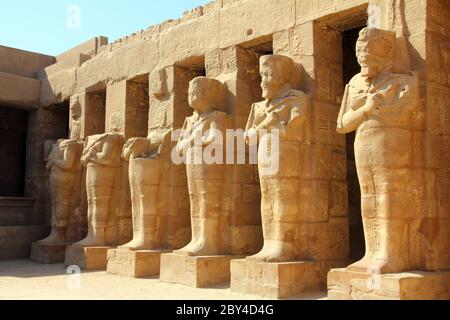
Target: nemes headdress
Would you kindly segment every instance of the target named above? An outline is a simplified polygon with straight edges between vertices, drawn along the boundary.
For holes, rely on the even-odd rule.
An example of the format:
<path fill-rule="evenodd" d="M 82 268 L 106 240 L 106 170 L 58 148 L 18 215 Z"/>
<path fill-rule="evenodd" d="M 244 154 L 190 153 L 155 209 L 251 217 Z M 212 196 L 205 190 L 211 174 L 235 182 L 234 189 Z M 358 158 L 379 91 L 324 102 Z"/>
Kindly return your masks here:
<path fill-rule="evenodd" d="M 380 39 L 384 40 L 386 53 L 388 58 L 393 59 L 394 57 L 395 49 L 396 37 L 395 33 L 387 30 L 372 28 L 365 28 L 360 31 L 358 41 L 372 41 Z"/>
<path fill-rule="evenodd" d="M 274 68 L 277 75 L 282 78 L 283 82 L 289 82 L 292 77 L 294 69 L 294 63 L 292 59 L 286 56 L 280 55 L 265 55 L 260 58 L 261 65 L 265 64 L 270 63 L 273 68 Z"/>

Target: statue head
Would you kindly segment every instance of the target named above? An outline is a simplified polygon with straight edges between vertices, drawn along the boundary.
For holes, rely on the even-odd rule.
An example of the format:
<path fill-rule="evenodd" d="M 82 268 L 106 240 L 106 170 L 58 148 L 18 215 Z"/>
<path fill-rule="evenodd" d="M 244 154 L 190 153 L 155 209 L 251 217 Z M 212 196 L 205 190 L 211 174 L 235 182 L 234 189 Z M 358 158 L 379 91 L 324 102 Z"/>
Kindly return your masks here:
<path fill-rule="evenodd" d="M 263 98 L 267 99 L 271 99 L 276 98 L 277 94 L 286 87 L 289 86 L 290 88 L 290 83 L 293 73 L 294 67 L 294 63 L 292 59 L 285 56 L 279 55 L 265 55 L 260 58 L 260 72 L 262 79 L 261 87 L 263 92 L 262 94 Z"/>
<path fill-rule="evenodd" d="M 356 47 L 356 53 L 361 69 L 361 75 L 370 78 L 375 76 L 386 69 L 392 68 L 395 44 L 395 33 L 381 29 L 367 28 L 363 28 L 360 32 Z"/>
<path fill-rule="evenodd" d="M 219 81 L 215 79 L 206 77 L 197 77 L 190 82 L 189 87 L 189 104 L 193 109 L 199 113 L 201 113 L 213 110 L 222 110 L 224 106 L 225 102 L 225 86 Z"/>
<path fill-rule="evenodd" d="M 81 116 L 82 108 L 78 97 L 74 97 L 71 101 L 70 106 L 70 112 L 72 120 L 78 120 Z"/>

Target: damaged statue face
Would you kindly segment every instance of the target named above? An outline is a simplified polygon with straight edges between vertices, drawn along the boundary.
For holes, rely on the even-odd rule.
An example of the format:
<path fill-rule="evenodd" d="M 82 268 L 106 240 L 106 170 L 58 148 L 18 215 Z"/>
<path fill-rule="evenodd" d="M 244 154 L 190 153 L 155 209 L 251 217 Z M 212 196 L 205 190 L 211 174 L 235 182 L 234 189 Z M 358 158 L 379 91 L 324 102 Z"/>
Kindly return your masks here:
<path fill-rule="evenodd" d="M 281 56 L 267 55 L 260 58 L 260 74 L 262 78 L 261 86 L 262 90 L 262 97 L 268 100 L 276 98 L 279 93 L 283 88 L 287 84 L 291 78 L 293 70 L 292 62 L 289 58 Z"/>
<path fill-rule="evenodd" d="M 386 34 L 382 34 L 382 30 L 365 28 L 360 33 L 359 38 L 356 44 L 356 53 L 358 61 L 361 67 L 361 75 L 365 77 L 371 78 L 382 72 L 386 65 L 392 65 L 392 59 L 393 43 L 394 39 L 392 39 Z"/>

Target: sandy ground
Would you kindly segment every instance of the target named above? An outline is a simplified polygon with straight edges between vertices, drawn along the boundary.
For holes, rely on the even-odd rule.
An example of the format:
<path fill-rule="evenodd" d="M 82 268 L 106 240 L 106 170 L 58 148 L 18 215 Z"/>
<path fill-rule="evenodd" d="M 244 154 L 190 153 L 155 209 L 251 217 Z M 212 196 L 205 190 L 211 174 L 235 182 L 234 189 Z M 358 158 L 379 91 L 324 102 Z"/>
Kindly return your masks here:
<path fill-rule="evenodd" d="M 258 297 L 233 293 L 228 287 L 209 289 L 197 289 L 186 286 L 162 283 L 157 278 L 143 279 L 136 279 L 111 275 L 104 272 L 84 272 L 77 276 L 66 274 L 65 266 L 61 264 L 53 265 L 43 265 L 34 263 L 27 260 L 14 260 L 12 261 L 0 261 L 0 299 L 29 300 L 188 300 L 258 300 Z M 300 300 L 325 299 L 325 292 L 296 298 Z"/>

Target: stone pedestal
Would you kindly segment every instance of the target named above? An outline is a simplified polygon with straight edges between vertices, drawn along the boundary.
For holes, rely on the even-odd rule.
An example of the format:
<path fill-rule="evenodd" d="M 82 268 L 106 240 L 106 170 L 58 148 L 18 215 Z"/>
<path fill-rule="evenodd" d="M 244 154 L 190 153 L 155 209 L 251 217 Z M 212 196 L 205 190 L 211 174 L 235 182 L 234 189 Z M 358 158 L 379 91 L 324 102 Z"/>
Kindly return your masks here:
<path fill-rule="evenodd" d="M 410 272 L 378 275 L 374 274 L 354 272 L 346 269 L 332 269 L 328 275 L 328 298 L 331 300 L 446 300 L 450 299 L 450 271 L 446 272 Z"/>
<path fill-rule="evenodd" d="M 64 263 L 65 259 L 65 253 L 66 245 L 62 244 L 45 244 L 37 242 L 32 244 L 31 251 L 31 260 L 35 262 L 45 264 L 49 264 Z"/>
<path fill-rule="evenodd" d="M 240 258 L 242 257 L 230 256 L 210 256 L 194 257 L 181 254 L 173 253 L 171 254 L 163 254 L 161 257 L 161 267 L 160 280 L 163 282 L 181 284 L 197 288 L 205 288 L 230 283 L 230 263 L 232 259 Z"/>
<path fill-rule="evenodd" d="M 292 297 L 307 293 L 314 293 L 326 290 L 326 278 L 331 265 L 335 266 L 340 265 L 339 262 L 321 262 L 307 261 L 274 263 L 270 263 L 243 259 L 241 260 L 233 260 L 231 263 L 231 290 L 236 293 L 256 295 L 266 298 L 277 299 Z"/>
<path fill-rule="evenodd" d="M 81 269 L 90 270 L 106 270 L 107 264 L 107 251 L 115 247 L 81 247 L 72 245 L 66 248 L 65 259 L 65 266 L 78 265 Z"/>
<path fill-rule="evenodd" d="M 110 249 L 107 254 L 107 272 L 113 274 L 138 278 L 143 277 L 156 276 L 160 274 L 160 267 L 161 255 L 170 251 L 150 251 L 146 250 L 140 251 L 132 251 L 128 250 Z"/>

